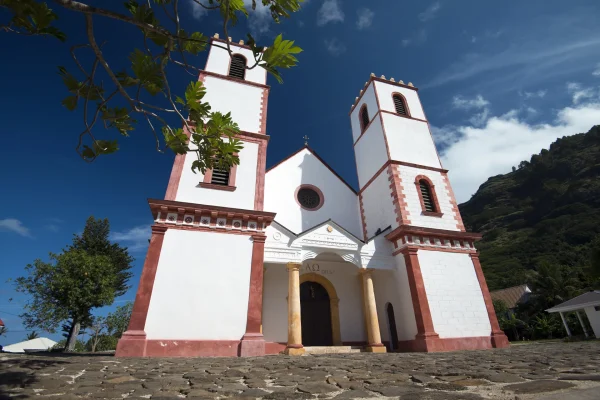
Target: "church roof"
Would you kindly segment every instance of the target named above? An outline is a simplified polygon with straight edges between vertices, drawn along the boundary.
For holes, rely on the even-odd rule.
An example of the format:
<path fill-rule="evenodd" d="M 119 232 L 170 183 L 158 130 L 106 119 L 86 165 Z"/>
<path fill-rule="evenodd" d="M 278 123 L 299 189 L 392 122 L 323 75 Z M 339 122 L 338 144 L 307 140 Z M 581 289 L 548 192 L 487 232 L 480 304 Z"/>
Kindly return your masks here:
<path fill-rule="evenodd" d="M 282 164 L 289 159 L 306 149 L 326 167 L 342 182 L 354 193 L 357 194 L 359 193 L 346 181 L 331 167 L 310 147 L 307 144 L 300 148 L 300 149 L 286 157 L 271 167 L 266 171 L 267 173 Z"/>

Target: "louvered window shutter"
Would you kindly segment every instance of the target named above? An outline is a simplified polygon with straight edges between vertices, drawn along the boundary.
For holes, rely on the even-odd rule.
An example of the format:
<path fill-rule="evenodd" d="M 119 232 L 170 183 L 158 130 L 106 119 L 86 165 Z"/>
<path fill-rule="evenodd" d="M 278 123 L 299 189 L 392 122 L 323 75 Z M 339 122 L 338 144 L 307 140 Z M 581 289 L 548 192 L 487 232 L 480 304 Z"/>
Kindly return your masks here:
<path fill-rule="evenodd" d="M 360 113 L 361 125 L 362 130 L 364 131 L 364 130 L 370 122 L 369 119 L 368 111 L 366 107 L 365 107 L 363 108 L 362 108 Z"/>
<path fill-rule="evenodd" d="M 396 111 L 397 114 L 404 115 L 408 115 L 407 112 L 406 106 L 402 97 L 403 96 L 398 95 L 394 95 L 393 98 L 394 103 Z"/>
<path fill-rule="evenodd" d="M 429 183 L 424 180 L 420 180 L 419 182 L 421 194 L 425 208 L 425 211 L 432 212 L 436 212 L 435 206 L 432 195 L 431 190 Z"/>
<path fill-rule="evenodd" d="M 211 185 L 212 184 L 225 186 L 229 186 L 229 182 L 230 170 L 226 170 L 215 168 L 212 171 Z"/>
<path fill-rule="evenodd" d="M 232 56 L 230 68 L 229 72 L 229 76 L 240 79 L 245 79 L 245 73 L 246 61 L 244 57 L 236 54 Z"/>

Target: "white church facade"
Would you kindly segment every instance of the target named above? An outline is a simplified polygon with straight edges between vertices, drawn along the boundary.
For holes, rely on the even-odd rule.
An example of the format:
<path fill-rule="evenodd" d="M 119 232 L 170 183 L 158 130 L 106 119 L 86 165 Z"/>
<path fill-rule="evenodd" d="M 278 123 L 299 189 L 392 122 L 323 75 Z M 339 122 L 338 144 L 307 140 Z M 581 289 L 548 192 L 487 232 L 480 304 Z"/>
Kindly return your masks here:
<path fill-rule="evenodd" d="M 214 110 L 231 113 L 241 130 L 239 137 L 245 144 L 239 154 L 240 164 L 228 171 L 212 170 L 202 175 L 191 172 L 192 155 L 176 155 L 165 199 L 148 200 L 154 220 L 151 238 L 129 326 L 118 344 L 116 356 L 254 356 L 283 353 L 299 356 L 309 346 L 360 346 L 365 351 L 442 351 L 507 347 L 509 341 L 500 329 L 474 244 L 481 235 L 465 231 L 447 174 L 441 163 L 415 86 L 371 75 L 351 108 L 350 115 L 359 189 L 353 189 L 307 145 L 266 171 L 267 136 L 266 125 L 269 90 L 264 69 L 243 70 L 245 59 L 253 59 L 249 47 L 229 42 L 236 56 L 231 58 L 225 49 L 211 45 L 206 67 L 199 75 L 207 90 L 205 98 Z M 216 36 L 211 43 L 225 43 Z"/>

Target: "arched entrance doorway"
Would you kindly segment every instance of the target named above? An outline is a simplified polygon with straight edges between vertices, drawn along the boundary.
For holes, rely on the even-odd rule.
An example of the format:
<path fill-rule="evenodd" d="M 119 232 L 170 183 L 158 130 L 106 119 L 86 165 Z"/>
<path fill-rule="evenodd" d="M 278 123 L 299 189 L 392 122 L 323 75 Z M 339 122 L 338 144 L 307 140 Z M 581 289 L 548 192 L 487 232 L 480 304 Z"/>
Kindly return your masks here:
<path fill-rule="evenodd" d="M 390 335 L 390 351 L 397 350 L 398 346 L 398 337 L 395 318 L 393 307 L 391 303 L 387 303 L 386 310 Z"/>
<path fill-rule="evenodd" d="M 330 298 L 327 291 L 321 284 L 311 281 L 305 281 L 300 286 L 301 315 L 302 337 L 302 344 L 305 346 L 329 346 L 333 345 L 332 332 Z"/>

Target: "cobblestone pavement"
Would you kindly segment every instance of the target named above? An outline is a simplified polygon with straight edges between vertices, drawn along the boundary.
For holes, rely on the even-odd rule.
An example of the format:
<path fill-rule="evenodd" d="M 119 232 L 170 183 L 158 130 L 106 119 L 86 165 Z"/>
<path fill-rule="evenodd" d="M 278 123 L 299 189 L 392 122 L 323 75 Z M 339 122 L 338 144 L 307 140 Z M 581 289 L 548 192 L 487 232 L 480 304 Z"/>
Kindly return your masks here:
<path fill-rule="evenodd" d="M 552 397 L 558 399 L 600 399 L 600 341 L 580 343 L 551 343 L 514 346 L 510 349 L 429 354 L 416 353 L 382 354 L 361 353 L 357 354 L 314 355 L 298 357 L 270 356 L 260 358 L 126 359 L 107 356 L 44 356 L 0 354 L 0 398 L 73 399 L 87 398 L 102 399 L 144 398 L 159 399 L 256 399 L 275 400 L 282 399 L 380 399 L 385 398 L 418 400 L 491 399 L 539 399 Z"/>

